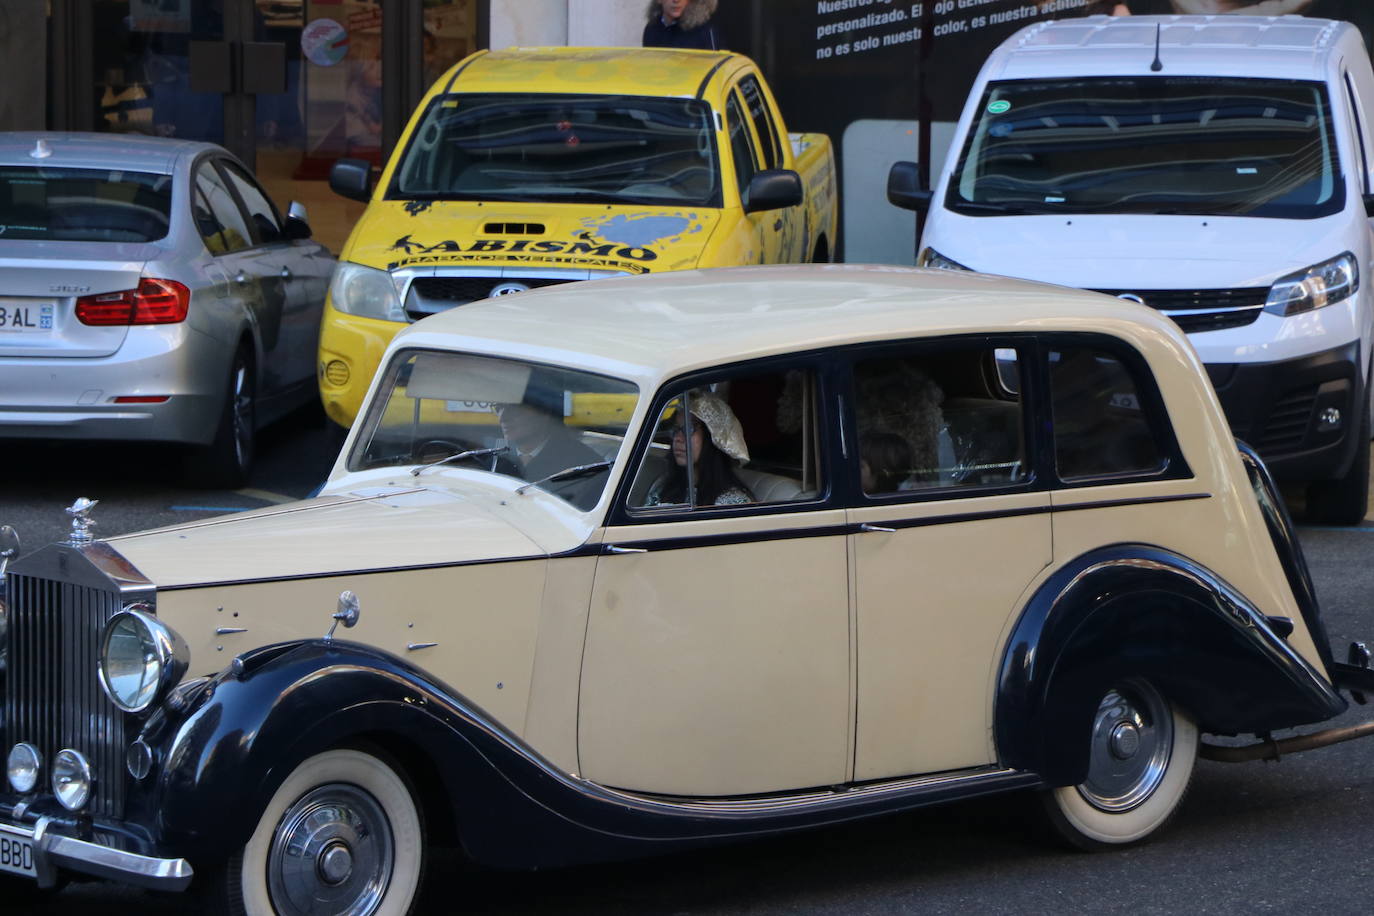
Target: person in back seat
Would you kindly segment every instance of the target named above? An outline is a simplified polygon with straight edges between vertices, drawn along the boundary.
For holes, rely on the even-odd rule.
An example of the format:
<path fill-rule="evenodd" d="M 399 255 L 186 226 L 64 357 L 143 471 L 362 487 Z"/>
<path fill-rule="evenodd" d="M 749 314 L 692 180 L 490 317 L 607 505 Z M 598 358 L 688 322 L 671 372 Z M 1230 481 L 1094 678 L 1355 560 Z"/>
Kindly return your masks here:
<path fill-rule="evenodd" d="M 688 504 L 686 467 L 690 457 L 695 497 L 691 504 L 698 506 L 738 505 L 753 502 L 755 497 L 735 473 L 735 462 L 746 462 L 750 458 L 741 425 L 727 404 L 716 394 L 709 392 L 694 392 L 689 394 L 690 412 L 692 417 L 690 443 L 683 423 L 674 428 L 672 440 L 673 462 L 668 472 L 651 486 L 646 498 L 646 506 Z"/>

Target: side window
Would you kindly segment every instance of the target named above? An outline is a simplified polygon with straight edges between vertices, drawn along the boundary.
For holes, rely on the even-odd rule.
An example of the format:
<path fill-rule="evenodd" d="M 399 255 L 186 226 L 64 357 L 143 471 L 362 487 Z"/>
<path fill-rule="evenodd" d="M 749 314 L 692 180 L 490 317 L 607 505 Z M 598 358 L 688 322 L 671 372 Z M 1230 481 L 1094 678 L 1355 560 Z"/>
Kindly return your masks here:
<path fill-rule="evenodd" d="M 660 410 L 652 441 L 636 474 L 629 499 L 629 509 L 670 512 L 722 506 L 783 503 L 815 499 L 820 493 L 820 428 L 817 422 L 819 395 L 815 374 L 808 369 L 730 376 L 672 394 Z"/>
<path fill-rule="evenodd" d="M 1164 452 L 1152 431 L 1140 397 L 1139 388 L 1128 367 L 1113 353 L 1091 347 L 1052 349 L 1048 355 L 1055 444 L 1055 456 L 1059 477 L 1066 480 L 1111 475 L 1145 473 L 1160 470 L 1165 466 Z"/>
<path fill-rule="evenodd" d="M 739 87 L 752 120 L 762 148 L 762 156 L 763 167 L 768 169 L 781 168 L 785 160 L 783 154 L 780 137 L 761 87 L 757 79 L 752 75 L 747 75 L 741 80 Z"/>
<path fill-rule="evenodd" d="M 196 195 L 193 200 L 195 222 L 209 250 L 216 255 L 245 249 L 251 244 L 252 234 L 232 194 L 212 165 L 208 162 L 199 166 L 195 174 Z"/>
<path fill-rule="evenodd" d="M 935 488 L 1005 486 L 1026 480 L 1024 411 L 1019 389 L 1019 355 L 1015 349 L 996 349 L 983 345 L 956 345 L 861 359 L 854 363 L 854 389 L 860 480 L 865 495 L 874 496 Z"/>
<path fill-rule="evenodd" d="M 257 238 L 264 244 L 274 243 L 282 240 L 282 233 L 275 208 L 253 179 L 234 163 L 226 161 L 222 163 L 224 170 L 237 191 L 257 232 Z"/>
<path fill-rule="evenodd" d="M 726 119 L 733 159 L 741 197 L 747 204 L 747 193 L 750 182 L 758 167 L 751 137 L 736 93 L 732 92 L 727 102 Z"/>

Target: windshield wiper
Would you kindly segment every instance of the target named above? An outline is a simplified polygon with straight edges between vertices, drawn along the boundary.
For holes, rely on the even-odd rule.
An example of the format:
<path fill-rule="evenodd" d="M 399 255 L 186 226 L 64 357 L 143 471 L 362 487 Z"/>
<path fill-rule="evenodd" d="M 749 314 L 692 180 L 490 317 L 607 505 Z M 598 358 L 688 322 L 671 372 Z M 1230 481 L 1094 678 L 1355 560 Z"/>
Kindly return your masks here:
<path fill-rule="evenodd" d="M 537 480 L 526 483 L 517 488 L 516 492 L 522 494 L 531 487 L 550 482 L 556 482 L 584 476 L 610 468 L 614 462 L 611 461 L 601 461 L 567 468 L 546 476 Z"/>
<path fill-rule="evenodd" d="M 411 476 L 417 476 L 423 471 L 449 463 L 470 458 L 478 458 L 504 454 L 510 451 L 508 446 L 495 447 L 466 450 L 433 462 L 410 469 Z"/>

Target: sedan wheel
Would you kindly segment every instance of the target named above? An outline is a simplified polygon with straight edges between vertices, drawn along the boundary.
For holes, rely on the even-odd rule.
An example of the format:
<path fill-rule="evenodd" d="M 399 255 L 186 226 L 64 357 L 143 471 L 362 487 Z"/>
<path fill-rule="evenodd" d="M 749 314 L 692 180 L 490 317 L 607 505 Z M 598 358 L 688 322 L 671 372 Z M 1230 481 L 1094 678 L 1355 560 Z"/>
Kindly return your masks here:
<path fill-rule="evenodd" d="M 227 876 L 231 898 L 230 912 L 287 916 L 316 916 L 322 914 L 357 916 L 400 916 L 413 910 L 421 882 L 425 850 L 421 816 L 405 780 L 385 762 L 363 751 L 342 749 L 325 752 L 306 760 L 288 777 L 267 806 L 249 843 L 231 862 Z"/>
<path fill-rule="evenodd" d="M 186 475 L 191 482 L 205 486 L 224 488 L 238 487 L 247 483 L 254 459 L 256 435 L 256 395 L 253 365 L 247 351 L 241 349 L 236 355 L 229 375 L 225 398 L 214 440 L 210 445 L 192 454 Z"/>
<path fill-rule="evenodd" d="M 1148 682 L 1132 679 L 1108 691 L 1099 702 L 1090 737 L 1088 776 L 1082 784 L 1047 791 L 1043 796 L 1050 821 L 1062 837 L 1081 849 L 1097 849 L 1138 842 L 1160 829 L 1176 811 L 1189 785 L 1197 751 L 1198 733 L 1195 725 Z"/>

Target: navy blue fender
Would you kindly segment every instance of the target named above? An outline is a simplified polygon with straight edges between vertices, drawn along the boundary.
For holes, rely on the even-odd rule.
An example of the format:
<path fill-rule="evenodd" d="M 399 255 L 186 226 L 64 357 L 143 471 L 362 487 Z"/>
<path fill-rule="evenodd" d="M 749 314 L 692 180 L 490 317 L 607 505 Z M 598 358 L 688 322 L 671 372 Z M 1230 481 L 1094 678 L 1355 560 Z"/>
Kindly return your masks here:
<path fill-rule="evenodd" d="M 1289 646 L 1262 612 L 1218 576 L 1185 557 L 1157 547 L 1126 544 L 1099 549 L 1068 563 L 1038 589 L 1014 628 L 1001 665 L 995 705 L 995 732 L 1000 763 L 1038 774 L 1050 785 L 1073 785 L 1086 779 L 1088 739 L 1096 706 L 1107 689 L 1127 678 L 1145 678 L 1194 718 L 1202 731 L 1221 734 L 1256 733 L 1324 720 L 1342 712 L 1347 705 L 1325 677 Z"/>
<path fill-rule="evenodd" d="M 932 785 L 897 786 L 882 792 L 807 790 L 810 803 L 738 804 L 642 796 L 607 788 L 560 770 L 466 700 L 396 656 L 353 643 L 314 641 L 268 647 L 244 655 L 217 677 L 183 689 L 188 693 L 153 716 L 140 736 L 154 749 L 155 769 L 130 796 L 130 813 L 139 824 L 150 824 L 148 851 L 188 858 L 198 868 L 221 860 L 246 843 L 273 792 L 294 768 L 310 756 L 333 747 L 362 744 L 380 749 L 399 763 L 416 788 L 432 840 L 457 839 L 472 858 L 489 866 L 536 867 L 625 859 L 833 823 L 1032 785 L 1033 775 L 989 771 L 970 783 L 941 780 Z"/>

